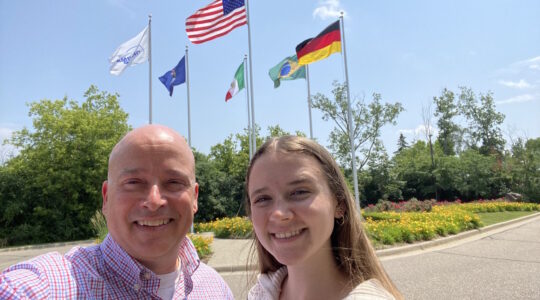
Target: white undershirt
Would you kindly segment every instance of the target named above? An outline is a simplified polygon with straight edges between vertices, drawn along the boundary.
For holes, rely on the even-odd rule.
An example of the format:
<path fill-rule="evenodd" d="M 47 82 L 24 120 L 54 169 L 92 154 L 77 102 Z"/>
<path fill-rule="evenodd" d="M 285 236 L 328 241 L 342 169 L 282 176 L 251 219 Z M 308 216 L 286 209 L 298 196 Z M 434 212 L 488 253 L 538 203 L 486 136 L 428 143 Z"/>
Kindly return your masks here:
<path fill-rule="evenodd" d="M 160 279 L 160 283 L 157 294 L 163 299 L 169 300 L 173 298 L 175 290 L 176 283 L 178 282 L 180 273 L 181 264 L 179 259 L 178 268 L 174 271 L 170 273 L 159 275 L 155 275 Z"/>

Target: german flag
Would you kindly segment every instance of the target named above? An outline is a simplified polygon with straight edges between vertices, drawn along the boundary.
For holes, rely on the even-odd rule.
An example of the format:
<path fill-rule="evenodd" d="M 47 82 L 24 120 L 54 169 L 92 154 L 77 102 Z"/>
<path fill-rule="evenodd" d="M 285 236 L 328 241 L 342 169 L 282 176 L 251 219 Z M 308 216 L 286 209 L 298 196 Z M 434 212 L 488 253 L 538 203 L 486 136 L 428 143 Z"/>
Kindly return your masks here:
<path fill-rule="evenodd" d="M 306 65 L 323 59 L 335 52 L 341 52 L 341 42 L 340 25 L 339 20 L 330 25 L 318 35 L 314 38 L 308 39 L 297 45 L 296 50 L 299 65 Z"/>

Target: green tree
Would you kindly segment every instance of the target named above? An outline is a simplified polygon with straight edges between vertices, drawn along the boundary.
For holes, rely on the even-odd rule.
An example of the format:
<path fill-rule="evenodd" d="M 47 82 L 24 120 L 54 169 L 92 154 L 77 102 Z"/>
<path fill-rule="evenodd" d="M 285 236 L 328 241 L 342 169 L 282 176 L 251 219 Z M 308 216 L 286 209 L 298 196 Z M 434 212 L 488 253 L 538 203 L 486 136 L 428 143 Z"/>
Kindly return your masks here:
<path fill-rule="evenodd" d="M 459 106 L 462 112 L 467 119 L 469 124 L 467 131 L 469 135 L 469 146 L 472 148 L 478 148 L 481 154 L 502 154 L 505 142 L 503 138 L 500 126 L 503 123 L 505 115 L 496 111 L 492 93 L 480 94 L 480 101 L 470 88 L 461 87 L 460 102 Z M 479 140 L 480 146 L 477 145 Z"/>
<path fill-rule="evenodd" d="M 459 157 L 459 175 L 456 179 L 456 186 L 462 199 L 468 200 L 497 198 L 503 195 L 507 192 L 507 183 L 503 177 L 499 165 L 497 155 L 485 155 L 474 149 L 470 149 L 461 153 Z"/>
<path fill-rule="evenodd" d="M 398 180 L 404 182 L 402 192 L 404 199 L 409 199 L 413 197 L 420 199 L 427 199 L 434 198 L 436 193 L 435 178 L 433 175 L 430 148 L 426 142 L 422 141 L 417 141 L 416 143 L 396 154 L 393 159 L 395 166 L 395 171 Z"/>
<path fill-rule="evenodd" d="M 512 180 L 511 187 L 512 191 L 523 194 L 526 199 L 530 201 L 540 203 L 540 138 L 530 139 L 525 142 L 520 137 L 512 146 L 512 156 L 506 160 L 508 160 L 508 170 Z"/>
<path fill-rule="evenodd" d="M 195 151 L 196 165 L 196 176 L 200 187 L 199 194 L 199 210 L 195 217 L 195 222 L 208 221 L 218 218 L 236 216 L 245 214 L 244 204 L 245 184 L 245 178 L 247 169 L 249 162 L 249 136 L 246 128 L 243 133 L 228 136 L 223 142 L 212 146 L 208 156 Z M 264 137 L 260 136 L 258 126 L 256 131 L 257 141 L 257 145 L 261 145 L 263 141 L 270 137 L 286 135 L 291 135 L 278 125 L 268 127 L 268 136 Z M 297 132 L 297 135 L 306 136 L 301 132 Z"/>
<path fill-rule="evenodd" d="M 401 190 L 405 183 L 405 182 L 398 180 L 393 163 L 389 158 L 387 153 L 383 145 L 380 141 L 377 141 L 367 164 L 368 167 L 364 170 L 362 170 L 359 176 L 362 188 L 362 203 L 365 205 L 376 204 L 379 199 L 390 200 L 401 200 L 403 197 Z"/>
<path fill-rule="evenodd" d="M 457 116 L 459 112 L 457 104 L 455 100 L 455 94 L 451 91 L 445 88 L 442 92 L 441 96 L 433 98 L 436 107 L 434 116 L 439 117 L 437 124 L 439 132 L 437 140 L 440 144 L 445 155 L 454 155 L 455 153 L 456 140 L 459 136 L 460 128 L 452 119 Z"/>
<path fill-rule="evenodd" d="M 398 147 L 396 151 L 393 153 L 398 153 L 405 149 L 409 147 L 409 146 L 403 133 L 400 133 L 400 136 L 399 136 L 397 145 Z"/>
<path fill-rule="evenodd" d="M 107 174 L 107 162 L 109 153 L 114 145 L 129 129 L 127 122 L 128 115 L 120 107 L 117 99 L 118 95 L 100 91 L 92 85 L 83 96 L 87 99 L 81 103 L 65 98 L 61 100 L 43 100 L 30 104 L 29 116 L 33 119 L 33 131 L 26 128 L 14 133 L 9 143 L 21 150 L 19 154 L 8 161 L 2 169 L 2 185 L 0 191 L 3 204 L 0 208 L 0 216 L 1 238 L 6 238 L 8 244 L 33 243 L 72 240 L 91 237 L 92 233 L 89 222 L 95 211 L 101 207 L 101 185 Z"/>
<path fill-rule="evenodd" d="M 403 109 L 402 105 L 398 102 L 393 104 L 381 104 L 381 95 L 374 92 L 372 102 L 366 105 L 363 101 L 351 99 L 351 107 L 353 123 L 352 130 L 352 135 L 354 143 L 354 151 L 356 152 L 359 163 L 357 168 L 361 170 L 368 160 L 376 142 L 381 133 L 382 127 L 388 124 L 395 125 L 397 117 Z M 350 146 L 348 134 L 348 108 L 346 92 L 346 85 L 334 81 L 332 93 L 334 98 L 332 99 L 323 94 L 319 93 L 313 96 L 313 107 L 322 111 L 324 121 L 332 120 L 336 126 L 330 133 L 330 148 L 343 167 L 351 165 Z"/>

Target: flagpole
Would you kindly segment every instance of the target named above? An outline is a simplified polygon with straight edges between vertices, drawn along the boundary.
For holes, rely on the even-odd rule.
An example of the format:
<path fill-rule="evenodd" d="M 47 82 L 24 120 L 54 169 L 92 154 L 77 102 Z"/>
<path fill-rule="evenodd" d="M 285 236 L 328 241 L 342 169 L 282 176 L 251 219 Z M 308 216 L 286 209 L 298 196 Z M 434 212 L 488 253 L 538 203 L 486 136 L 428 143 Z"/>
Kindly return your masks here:
<path fill-rule="evenodd" d="M 355 195 L 355 199 L 357 207 L 360 211 L 360 205 L 358 185 L 357 172 L 356 168 L 354 142 L 352 134 L 352 123 L 353 121 L 351 109 L 351 102 L 349 82 L 348 75 L 347 62 L 345 42 L 344 21 L 343 16 L 343 12 L 341 12 L 340 21 L 340 26 L 342 38 L 342 49 L 344 65 L 345 73 L 345 77 L 347 92 L 348 116 L 348 130 L 349 140 L 351 152 L 352 165 L 353 181 Z"/>
<path fill-rule="evenodd" d="M 245 0 L 246 8 L 247 25 L 248 31 L 248 39 L 249 61 L 249 75 L 250 81 L 249 79 L 250 85 L 249 83 L 250 88 L 251 108 L 252 140 L 253 138 L 252 145 L 253 149 L 252 152 L 255 153 L 257 148 L 256 141 L 256 129 L 255 125 L 254 102 L 253 82 L 252 69 L 252 58 L 251 43 L 250 24 L 250 20 L 249 7 L 248 0 Z"/>
<path fill-rule="evenodd" d="M 192 146 L 191 139 L 191 127 L 190 106 L 190 93 L 189 74 L 188 53 L 188 47 L 186 44 L 185 57 L 186 77 L 187 97 L 187 103 L 188 123 L 188 142 L 190 147 Z"/>
<path fill-rule="evenodd" d="M 245 76 L 244 75 L 244 79 L 246 86 L 246 92 L 247 106 L 248 126 L 248 133 L 249 155 L 249 159 L 250 161 L 253 156 L 253 150 L 252 141 L 251 130 L 251 126 L 250 121 L 251 123 L 250 110 L 250 102 L 248 82 Z M 246 73 L 247 63 L 247 55 L 245 55 L 243 60 L 244 66 L 244 74 Z"/>
<path fill-rule="evenodd" d="M 309 70 L 308 65 L 305 65 L 306 76 L 307 88 L 308 105 L 309 119 L 310 138 L 313 139 L 312 119 L 312 104 L 310 94 L 310 87 L 309 74 Z"/>
<path fill-rule="evenodd" d="M 152 74 L 152 66 L 151 45 L 151 14 L 148 15 L 149 19 L 148 23 L 149 35 L 149 124 L 152 124 Z"/>

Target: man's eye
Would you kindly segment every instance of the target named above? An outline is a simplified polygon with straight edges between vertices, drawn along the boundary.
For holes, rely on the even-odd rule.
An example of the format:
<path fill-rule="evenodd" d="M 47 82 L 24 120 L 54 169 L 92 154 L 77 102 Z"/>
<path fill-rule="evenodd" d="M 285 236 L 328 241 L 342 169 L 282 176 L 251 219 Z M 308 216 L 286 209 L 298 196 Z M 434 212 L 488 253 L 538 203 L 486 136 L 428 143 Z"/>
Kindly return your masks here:
<path fill-rule="evenodd" d="M 167 185 L 172 188 L 175 189 L 181 189 L 189 187 L 190 184 L 188 182 L 180 180 L 169 180 L 168 182 L 167 180 Z"/>
<path fill-rule="evenodd" d="M 129 185 L 131 185 L 140 184 L 142 181 L 138 179 L 130 179 L 125 182 L 125 183 Z"/>

